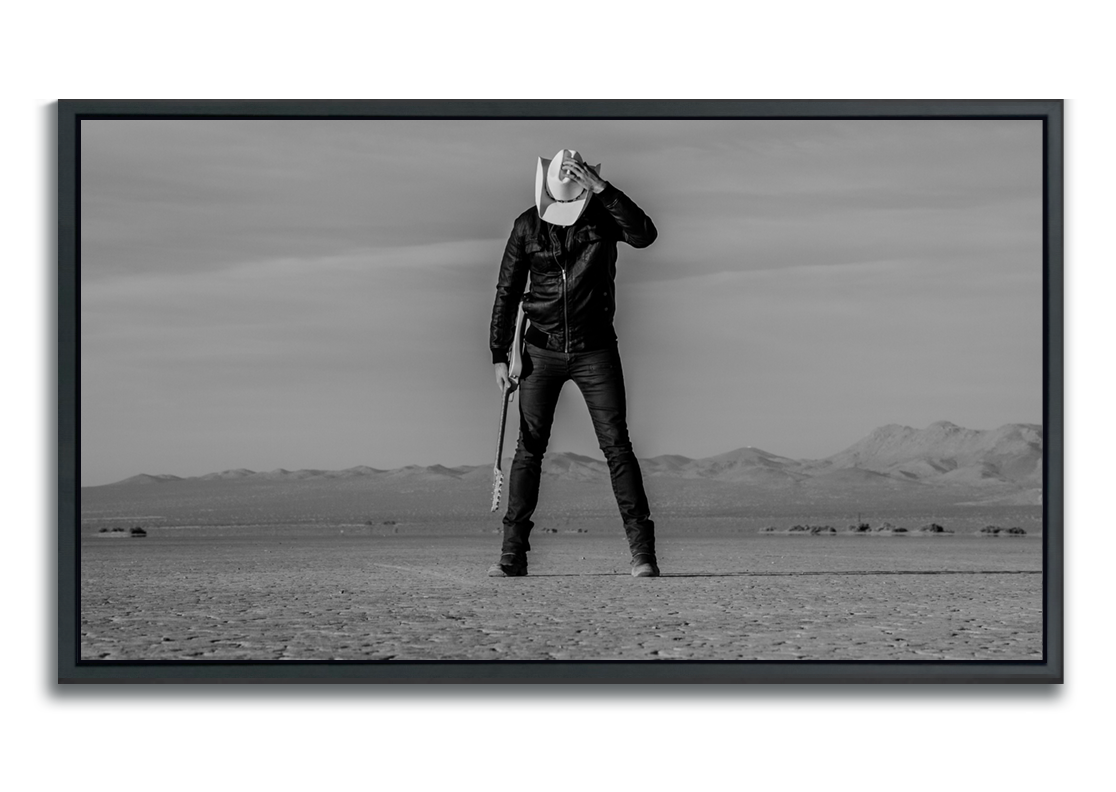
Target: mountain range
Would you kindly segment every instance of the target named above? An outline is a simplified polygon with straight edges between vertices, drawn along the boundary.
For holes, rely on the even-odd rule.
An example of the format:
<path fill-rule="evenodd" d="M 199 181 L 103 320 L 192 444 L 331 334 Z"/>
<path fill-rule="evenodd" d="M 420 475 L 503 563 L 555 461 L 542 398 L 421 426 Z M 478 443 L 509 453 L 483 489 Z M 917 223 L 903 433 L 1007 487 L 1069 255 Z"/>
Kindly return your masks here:
<path fill-rule="evenodd" d="M 986 507 L 1031 510 L 1042 504 L 1043 430 L 1036 424 L 1008 424 L 992 430 L 970 430 L 944 421 L 922 429 L 896 425 L 882 426 L 847 448 L 824 459 L 794 459 L 751 447 L 699 459 L 670 454 L 640 460 L 654 512 L 676 526 L 680 520 L 737 520 L 746 514 L 757 520 L 776 514 L 817 515 L 834 520 L 874 511 L 908 519 L 938 519 L 947 512 L 975 515 Z M 415 465 L 389 470 L 360 466 L 339 470 L 312 469 L 256 471 L 240 468 L 191 477 L 142 474 L 112 484 L 81 488 L 81 514 L 88 531 L 107 525 L 202 525 L 299 523 L 381 525 L 392 524 L 486 525 L 497 517 L 490 516 L 492 463 L 472 466 Z M 541 505 L 548 517 L 584 524 L 586 519 L 614 519 L 616 506 L 604 460 L 572 453 L 550 452 L 545 459 Z"/>
<path fill-rule="evenodd" d="M 840 452 L 819 460 L 796 460 L 749 446 L 712 457 L 695 459 L 679 455 L 665 455 L 639 460 L 645 476 L 697 479 L 781 488 L 819 482 L 871 485 L 897 482 L 930 485 L 1006 485 L 1023 490 L 1042 487 L 1043 428 L 1034 424 L 1007 424 L 993 430 L 972 430 L 942 420 L 922 430 L 889 423 Z M 237 468 L 193 477 L 141 474 L 106 486 L 115 487 L 142 484 L 165 484 L 184 481 L 291 481 L 366 478 L 427 481 L 485 479 L 492 473 L 489 465 L 448 467 L 440 465 L 411 466 L 388 470 L 360 466 L 339 470 L 314 469 L 257 471 Z M 596 480 L 608 474 L 605 461 L 567 452 L 552 452 L 544 459 L 544 476 L 573 481 Z"/>

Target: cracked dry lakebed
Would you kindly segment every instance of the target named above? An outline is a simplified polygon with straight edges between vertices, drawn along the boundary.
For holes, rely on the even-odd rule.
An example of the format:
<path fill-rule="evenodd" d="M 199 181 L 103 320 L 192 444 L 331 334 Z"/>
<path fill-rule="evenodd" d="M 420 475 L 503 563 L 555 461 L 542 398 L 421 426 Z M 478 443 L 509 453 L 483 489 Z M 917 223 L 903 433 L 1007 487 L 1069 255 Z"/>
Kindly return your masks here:
<path fill-rule="evenodd" d="M 499 535 L 383 535 L 329 526 L 232 526 L 150 529 L 148 537 L 108 539 L 84 532 L 80 548 L 80 651 L 82 660 L 763 660 L 1042 660 L 1042 543 L 1038 537 L 991 539 L 965 535 L 925 537 L 660 535 L 660 579 L 632 579 L 621 531 L 534 535 L 527 578 L 488 578 L 485 570 L 498 557 Z"/>

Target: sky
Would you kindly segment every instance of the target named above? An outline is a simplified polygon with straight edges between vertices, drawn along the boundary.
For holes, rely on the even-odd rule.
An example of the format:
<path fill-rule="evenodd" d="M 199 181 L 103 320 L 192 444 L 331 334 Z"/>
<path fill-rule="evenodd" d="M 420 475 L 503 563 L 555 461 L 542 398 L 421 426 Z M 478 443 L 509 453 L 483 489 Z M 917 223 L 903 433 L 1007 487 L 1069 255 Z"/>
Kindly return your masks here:
<path fill-rule="evenodd" d="M 1029 120 L 489 121 L 123 120 L 81 122 L 81 468 L 85 487 L 142 473 L 188 476 L 241 467 L 255 470 L 492 463 L 500 403 L 486 343 L 499 261 L 514 217 L 532 205 L 536 159 L 575 147 L 652 217 L 660 236 L 649 249 L 619 248 L 617 325 L 628 390 L 629 422 L 637 455 L 710 456 L 748 445 L 795 458 L 828 457 L 884 423 L 924 426 L 943 419 L 977 430 L 1042 419 L 1042 127 Z M 560 405 L 550 448 L 601 457 L 581 394 L 569 383 Z"/>

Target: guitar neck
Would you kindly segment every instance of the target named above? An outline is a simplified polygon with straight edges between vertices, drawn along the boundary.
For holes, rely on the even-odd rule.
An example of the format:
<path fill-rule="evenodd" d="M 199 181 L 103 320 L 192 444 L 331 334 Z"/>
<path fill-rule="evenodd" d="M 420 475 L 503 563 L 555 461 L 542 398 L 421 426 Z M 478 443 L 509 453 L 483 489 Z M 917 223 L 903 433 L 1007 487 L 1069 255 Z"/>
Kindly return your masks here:
<path fill-rule="evenodd" d="M 495 469 L 501 469 L 503 448 L 504 444 L 506 419 L 511 393 L 510 389 L 505 389 L 502 399 L 502 403 L 495 463 Z"/>

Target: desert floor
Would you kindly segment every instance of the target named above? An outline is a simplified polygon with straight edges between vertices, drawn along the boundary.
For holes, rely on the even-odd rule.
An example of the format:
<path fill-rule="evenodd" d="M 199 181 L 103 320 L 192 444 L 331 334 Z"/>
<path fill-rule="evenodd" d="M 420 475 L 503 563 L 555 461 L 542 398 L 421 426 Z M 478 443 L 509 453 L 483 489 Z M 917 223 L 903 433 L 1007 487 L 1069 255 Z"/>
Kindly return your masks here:
<path fill-rule="evenodd" d="M 528 578 L 492 579 L 484 573 L 499 552 L 499 535 L 383 534 L 359 527 L 287 526 L 154 528 L 146 539 L 106 538 L 84 532 L 81 541 L 81 658 L 90 660 L 283 659 L 414 660 L 656 660 L 916 660 L 947 659 L 1037 660 L 1042 658 L 1042 544 L 1039 538 L 980 538 L 969 535 L 921 537 L 702 535 L 660 534 L 661 579 L 633 579 L 628 573 L 626 548 L 618 524 L 614 530 L 534 535 Z"/>

